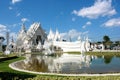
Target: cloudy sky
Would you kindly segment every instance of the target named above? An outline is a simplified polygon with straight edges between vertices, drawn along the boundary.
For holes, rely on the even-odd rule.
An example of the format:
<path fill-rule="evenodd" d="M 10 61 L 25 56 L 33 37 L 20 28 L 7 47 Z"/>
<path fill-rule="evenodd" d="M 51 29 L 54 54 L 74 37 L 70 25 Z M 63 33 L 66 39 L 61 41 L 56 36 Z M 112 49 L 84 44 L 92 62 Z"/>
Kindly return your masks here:
<path fill-rule="evenodd" d="M 92 41 L 101 41 L 104 35 L 108 35 L 111 39 L 112 40 L 120 40 L 120 0 L 0 0 L 0 36 L 5 36 L 6 32 L 9 31 L 11 35 L 11 36 L 16 37 L 16 35 L 19 31 L 21 28 L 21 24 L 24 22 L 26 26 L 27 30 L 33 22 L 40 22 L 42 26 L 42 27 L 48 34 L 50 27 L 55 33 L 56 29 L 63 35 L 64 35 L 67 33 L 73 37 L 75 36 L 76 37 L 80 35 L 84 36 L 85 35 L 89 37 Z"/>

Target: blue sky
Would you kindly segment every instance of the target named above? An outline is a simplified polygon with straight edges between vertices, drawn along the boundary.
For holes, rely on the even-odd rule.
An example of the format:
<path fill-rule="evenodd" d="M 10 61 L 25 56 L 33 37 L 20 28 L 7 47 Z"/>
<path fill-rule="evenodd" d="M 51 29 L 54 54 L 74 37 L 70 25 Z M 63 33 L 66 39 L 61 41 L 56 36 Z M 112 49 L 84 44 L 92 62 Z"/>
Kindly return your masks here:
<path fill-rule="evenodd" d="M 93 41 L 101 41 L 104 35 L 108 35 L 111 39 L 112 40 L 120 40 L 120 0 L 0 0 L 0 36 L 5 36 L 6 33 L 4 32 L 9 31 L 11 36 L 16 37 L 16 35 L 19 31 L 21 28 L 21 24 L 24 22 L 26 26 L 27 30 L 33 22 L 40 22 L 42 26 L 42 27 L 48 34 L 50 28 L 55 32 L 57 28 L 62 35 L 69 34 L 74 37 L 76 37 L 80 35 L 83 36 L 87 36 Z"/>

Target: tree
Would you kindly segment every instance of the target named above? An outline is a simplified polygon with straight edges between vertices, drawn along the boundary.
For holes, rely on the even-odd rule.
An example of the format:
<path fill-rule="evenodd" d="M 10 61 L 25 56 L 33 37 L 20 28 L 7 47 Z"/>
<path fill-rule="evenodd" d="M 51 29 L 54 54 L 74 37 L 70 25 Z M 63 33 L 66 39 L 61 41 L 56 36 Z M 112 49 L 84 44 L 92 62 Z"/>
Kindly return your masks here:
<path fill-rule="evenodd" d="M 98 44 L 98 45 L 102 43 L 103 42 L 99 41 L 95 43 Z"/>
<path fill-rule="evenodd" d="M 110 40 L 109 36 L 105 35 L 103 38 L 103 39 L 105 43 L 110 41 Z"/>
<path fill-rule="evenodd" d="M 2 42 L 5 40 L 3 36 L 2 38 L 0 35 L 0 53 L 2 50 Z"/>
<path fill-rule="evenodd" d="M 0 42 L 2 42 L 6 39 L 4 37 L 0 36 Z"/>
<path fill-rule="evenodd" d="M 115 41 L 115 45 L 118 46 L 120 45 L 120 41 Z"/>
<path fill-rule="evenodd" d="M 104 62 L 105 64 L 109 64 L 112 60 L 113 56 L 107 55 L 108 56 L 104 56 Z"/>
<path fill-rule="evenodd" d="M 105 45 L 105 49 L 109 48 L 110 50 L 110 46 L 111 46 L 113 42 L 110 40 L 109 36 L 105 35 L 104 37 L 103 35 L 103 41 L 104 39 L 103 44 Z"/>

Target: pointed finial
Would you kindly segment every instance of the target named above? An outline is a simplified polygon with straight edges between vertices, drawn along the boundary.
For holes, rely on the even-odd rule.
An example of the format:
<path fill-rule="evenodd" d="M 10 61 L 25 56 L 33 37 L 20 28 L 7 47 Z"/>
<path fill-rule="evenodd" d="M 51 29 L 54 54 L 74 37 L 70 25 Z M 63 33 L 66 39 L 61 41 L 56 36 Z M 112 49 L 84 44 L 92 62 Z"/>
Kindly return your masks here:
<path fill-rule="evenodd" d="M 21 30 L 25 32 L 26 32 L 25 23 L 23 21 L 22 25 Z"/>
<path fill-rule="evenodd" d="M 14 42 L 13 35 L 11 41 L 12 42 Z"/>

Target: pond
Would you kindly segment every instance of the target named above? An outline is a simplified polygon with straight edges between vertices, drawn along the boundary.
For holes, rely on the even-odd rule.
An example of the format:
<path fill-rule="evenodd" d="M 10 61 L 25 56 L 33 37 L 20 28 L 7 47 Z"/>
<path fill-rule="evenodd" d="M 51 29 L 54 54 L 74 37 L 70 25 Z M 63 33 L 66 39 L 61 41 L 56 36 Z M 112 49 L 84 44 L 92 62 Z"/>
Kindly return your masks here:
<path fill-rule="evenodd" d="M 120 57 L 114 56 L 96 56 L 80 54 L 74 54 L 62 53 L 64 54 L 53 56 L 44 56 L 36 54 L 28 55 L 27 55 L 26 59 L 20 62 L 16 63 L 17 67 L 21 69 L 30 70 L 28 71 L 42 72 L 57 73 L 74 74 L 80 74 L 85 73 L 89 74 L 102 73 L 115 73 L 120 72 Z"/>

